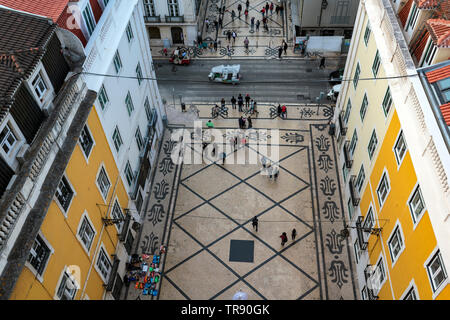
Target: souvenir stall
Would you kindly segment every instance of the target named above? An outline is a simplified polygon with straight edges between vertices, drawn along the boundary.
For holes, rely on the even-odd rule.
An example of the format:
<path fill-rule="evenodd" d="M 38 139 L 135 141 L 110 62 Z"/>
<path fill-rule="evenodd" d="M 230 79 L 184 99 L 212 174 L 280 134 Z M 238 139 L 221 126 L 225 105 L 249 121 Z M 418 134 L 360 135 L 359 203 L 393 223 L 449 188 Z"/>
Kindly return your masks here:
<path fill-rule="evenodd" d="M 127 264 L 127 269 L 126 280 L 129 284 L 134 283 L 134 289 L 142 291 L 142 295 L 157 296 L 158 292 L 158 284 L 161 278 L 160 264 L 161 260 L 161 255 L 165 253 L 165 247 L 161 246 L 159 250 L 158 254 L 149 255 L 145 254 L 140 255 L 136 254 L 132 255 L 131 258 L 130 263 Z"/>

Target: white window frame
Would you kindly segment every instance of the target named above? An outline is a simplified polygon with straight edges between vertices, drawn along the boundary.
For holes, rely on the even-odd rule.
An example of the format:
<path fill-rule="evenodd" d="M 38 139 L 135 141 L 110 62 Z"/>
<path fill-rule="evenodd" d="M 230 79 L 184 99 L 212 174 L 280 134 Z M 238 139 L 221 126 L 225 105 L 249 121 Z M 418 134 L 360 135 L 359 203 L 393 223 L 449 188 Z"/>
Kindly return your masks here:
<path fill-rule="evenodd" d="M 349 147 L 349 150 L 352 157 L 353 157 L 354 153 L 355 152 L 358 141 L 358 136 L 356 128 L 355 127 Z M 355 141 L 354 143 L 352 142 Z"/>
<path fill-rule="evenodd" d="M 388 86 L 385 93 L 382 103 L 382 107 L 384 114 L 386 118 L 389 116 L 391 109 L 392 111 L 393 100 L 391 91 L 389 86 Z M 390 101 L 390 103 L 388 105 L 388 109 L 387 112 L 385 107 L 386 107 L 385 103 L 386 101 Z M 389 99 L 387 99 L 388 94 L 389 92 Z"/>
<path fill-rule="evenodd" d="M 403 131 L 404 130 L 400 129 L 398 134 L 396 138 L 392 149 L 394 154 L 395 159 L 397 164 L 397 170 L 398 170 L 403 162 L 404 158 L 405 158 L 408 151 L 408 147 L 406 143 L 406 139 L 404 137 Z M 399 143 L 400 139 L 401 138 L 402 138 L 404 146 L 405 146 L 405 150 L 400 160 L 399 155 L 397 152 L 397 144 Z"/>
<path fill-rule="evenodd" d="M 102 242 L 98 253 L 96 258 L 95 265 L 95 269 L 104 283 L 107 284 L 112 271 L 113 263 L 110 258 L 109 254 L 106 249 L 103 243 Z M 102 272 L 98 264 L 99 264 L 102 253 L 103 253 L 106 258 L 107 258 L 110 265 L 108 272 L 106 279 Z"/>
<path fill-rule="evenodd" d="M 129 187 L 132 187 L 134 182 L 135 182 L 135 178 L 133 170 L 129 161 L 128 159 L 127 162 L 125 166 L 124 173 L 124 174 L 126 178 L 127 183 Z M 129 179 L 129 174 L 131 174 L 132 179 L 130 183 Z"/>
<path fill-rule="evenodd" d="M 413 224 L 413 229 L 414 231 L 417 225 L 418 225 L 427 209 L 426 204 L 424 200 L 422 192 L 421 192 L 419 183 L 417 182 L 413 188 L 412 191 L 409 196 L 406 204 L 410 212 Z M 422 202 L 424 208 L 423 208 L 421 212 L 417 217 L 415 214 L 412 209 L 410 204 L 417 190 L 418 192 L 419 190 L 419 195 Z"/>
<path fill-rule="evenodd" d="M 80 137 L 78 141 L 78 144 L 81 150 L 81 152 L 84 156 L 87 163 L 89 163 L 89 160 L 90 156 L 92 153 L 95 146 L 95 140 L 91 131 L 89 127 L 87 122 L 86 122 L 84 127 L 83 128 L 81 134 L 80 132 Z M 82 145 L 80 141 L 81 140 L 81 136 L 83 132 L 84 128 L 86 128 L 89 135 L 92 141 L 92 145 L 90 151 L 88 155 L 86 155 Z"/>
<path fill-rule="evenodd" d="M 356 239 L 353 245 L 353 249 L 354 251 L 356 264 L 358 264 L 360 261 L 361 256 L 360 253 L 361 250 L 360 249 L 359 239 Z"/>
<path fill-rule="evenodd" d="M 432 40 L 431 37 L 429 37 L 427 45 L 425 47 L 424 53 L 422 59 L 422 61 L 420 65 L 422 67 L 426 67 L 432 64 L 433 61 L 437 51 L 437 47 Z"/>
<path fill-rule="evenodd" d="M 84 211 L 79 221 L 79 224 L 77 230 L 76 237 L 81 244 L 83 248 L 86 252 L 89 257 L 90 255 L 90 251 L 95 240 L 95 238 L 97 234 L 97 232 L 94 225 L 87 212 L 88 211 Z M 82 227 L 85 220 L 86 220 L 89 226 L 92 230 L 93 234 L 91 241 L 88 246 L 85 244 L 83 239 L 79 233 L 80 233 Z"/>
<path fill-rule="evenodd" d="M 365 121 L 364 120 L 368 109 L 369 103 L 367 95 L 367 93 L 365 92 L 361 103 L 360 110 L 360 114 L 361 122 Z M 362 115 L 361 111 L 364 110 L 364 113 Z M 363 108 L 364 105 L 364 109 Z"/>
<path fill-rule="evenodd" d="M 392 188 L 391 187 L 388 171 L 385 169 L 384 169 L 381 175 L 381 177 L 377 186 L 376 190 L 378 202 L 380 207 L 380 212 L 386 202 Z M 379 193 L 379 189 L 384 179 L 382 178 L 386 177 L 387 185 L 388 188 L 386 192 L 385 198 L 381 201 L 380 195 Z"/>
<path fill-rule="evenodd" d="M 80 11 L 83 22 L 84 29 L 84 33 L 88 41 L 94 32 L 97 24 L 97 23 L 90 4 L 88 0 L 83 10 Z M 87 18 L 85 14 L 89 15 L 88 16 Z"/>
<path fill-rule="evenodd" d="M 435 299 L 440 293 L 447 285 L 449 283 L 449 279 L 446 267 L 443 263 L 442 256 L 441 256 L 439 247 L 435 247 L 427 259 L 424 264 L 425 271 L 429 280 L 430 286 L 431 291 L 432 289 L 433 296 L 432 294 L 432 299 Z M 428 269 L 428 266 L 436 255 L 440 255 L 440 260 L 442 264 L 444 271 L 446 275 L 446 279 L 436 288 L 433 280 Z"/>
<path fill-rule="evenodd" d="M 125 99 L 125 103 L 128 115 L 131 117 L 134 111 L 135 110 L 134 105 L 130 91 L 129 90 Z"/>
<path fill-rule="evenodd" d="M 367 21 L 367 22 L 364 34 L 364 42 L 366 47 L 368 47 L 368 45 L 370 38 L 371 33 L 371 29 L 369 21 Z"/>
<path fill-rule="evenodd" d="M 108 175 L 107 171 L 103 162 L 102 162 L 99 167 L 98 171 L 96 175 L 95 183 L 98 189 L 98 190 L 102 197 L 105 203 L 106 203 L 107 197 L 111 188 L 111 180 Z M 105 173 L 105 175 L 109 183 L 109 185 L 106 192 L 106 195 L 103 194 L 102 189 L 98 183 L 98 180 L 100 175 L 103 169 Z"/>
<path fill-rule="evenodd" d="M 136 67 L 136 76 L 138 81 L 139 87 L 142 84 L 143 80 L 143 75 L 142 68 L 140 63 L 139 61 Z"/>
<path fill-rule="evenodd" d="M 352 221 L 354 216 L 354 208 L 353 204 L 352 199 L 350 196 L 347 202 L 347 206 L 349 215 L 349 221 Z"/>
<path fill-rule="evenodd" d="M 374 155 L 377 149 L 379 140 L 378 141 L 378 137 L 376 133 L 376 129 L 374 128 L 370 137 L 368 147 L 367 145 L 367 150 L 369 158 L 370 162 L 371 161 L 374 159 Z M 373 151 L 371 152 L 372 148 L 371 150 L 370 146 L 373 145 Z M 374 140 L 376 141 L 374 145 L 373 143 L 373 139 Z"/>
<path fill-rule="evenodd" d="M 410 12 L 409 18 L 407 23 L 406 26 L 406 30 L 404 31 L 413 30 L 417 21 L 420 11 L 421 11 L 414 1 L 413 3 L 413 6 Z"/>
<path fill-rule="evenodd" d="M 141 131 L 139 125 L 138 125 L 135 132 L 135 138 L 138 148 L 140 152 L 144 149 L 145 143 L 143 138 L 142 137 Z"/>
<path fill-rule="evenodd" d="M 345 124 L 346 124 L 347 126 L 348 122 L 350 116 L 352 105 L 350 97 L 348 100 L 346 109 L 344 115 L 344 119 L 343 119 Z"/>
<path fill-rule="evenodd" d="M 381 58 L 379 54 L 379 52 L 377 49 L 372 66 L 372 71 L 375 78 L 377 77 L 381 63 Z"/>
<path fill-rule="evenodd" d="M 113 63 L 114 69 L 116 73 L 116 74 L 120 74 L 121 70 L 123 69 L 123 65 L 121 59 L 119 51 L 117 50 L 113 58 Z"/>
<path fill-rule="evenodd" d="M 105 87 L 103 83 L 99 90 L 98 96 L 98 100 L 102 111 L 105 111 L 109 105 L 110 103 L 110 101 Z"/>
<path fill-rule="evenodd" d="M 116 125 L 113 131 L 112 140 L 114 147 L 117 153 L 120 153 L 121 147 L 123 144 L 123 139 L 122 139 L 118 125 Z M 120 145 L 117 148 L 115 136 L 117 137 L 119 138 Z M 116 135 L 116 130 L 117 132 L 117 136 Z"/>
<path fill-rule="evenodd" d="M 384 258 L 382 254 L 381 253 L 379 258 L 378 258 L 374 268 L 374 273 L 372 276 L 372 278 L 374 274 L 377 274 L 377 280 L 378 290 L 376 290 L 376 294 L 374 289 L 374 292 L 376 296 L 381 290 L 387 280 L 387 269 L 385 263 Z M 378 274 L 379 276 L 379 269 L 378 267 L 380 264 L 381 263 L 383 270 L 382 269 L 383 273 L 384 276 L 382 281 L 380 283 L 379 279 Z"/>
<path fill-rule="evenodd" d="M 126 30 L 126 32 L 128 43 L 131 43 L 132 42 L 134 38 L 134 34 L 133 29 L 131 23 L 131 19 L 127 25 Z"/>
<path fill-rule="evenodd" d="M 80 289 L 81 288 L 79 284 L 70 272 L 68 272 L 67 267 L 66 265 L 63 269 L 63 270 L 60 275 L 59 279 L 57 283 L 54 296 L 54 300 L 61 300 L 61 297 L 58 296 L 58 292 L 64 278 L 65 273 L 66 274 L 68 275 L 68 279 L 71 280 L 75 287 L 75 291 L 72 298 L 67 300 L 74 300 L 77 294 Z"/>
<path fill-rule="evenodd" d="M 42 62 L 39 62 L 34 72 L 30 76 L 26 82 L 27 85 L 32 95 L 35 99 L 41 109 L 44 109 L 49 101 L 54 97 L 54 91 L 53 87 Z M 40 76 L 47 89 L 40 97 L 35 90 L 33 83 L 37 76 Z"/>
<path fill-rule="evenodd" d="M 45 96 L 49 89 L 48 86 L 45 81 L 41 71 L 38 71 L 36 75 L 34 75 L 31 81 L 31 84 L 35 93 L 37 98 L 41 101 Z M 44 90 L 40 89 L 41 84 L 44 88 Z"/>
<path fill-rule="evenodd" d="M 53 198 L 58 207 L 65 217 L 66 219 L 67 217 L 74 199 L 76 196 L 76 192 L 68 177 L 66 173 L 65 172 L 58 183 L 57 189 L 59 188 L 59 184 L 63 178 L 65 178 L 73 193 L 71 200 L 69 202 L 69 206 L 68 204 L 67 209 L 66 211 L 60 203 L 59 200 L 56 195 L 56 190 Z"/>
<path fill-rule="evenodd" d="M 27 259 L 25 263 L 25 267 L 27 267 L 33 274 L 38 280 L 39 282 L 43 283 L 44 279 L 45 272 L 52 255 L 53 255 L 55 251 L 54 249 L 46 238 L 43 234 L 41 230 L 37 234 L 36 238 L 39 236 L 49 250 L 49 252 L 48 257 L 43 266 L 41 274 L 38 273 L 38 269 L 37 271 L 34 266 L 28 261 L 30 257 L 27 257 Z M 29 256 L 30 254 L 31 256 L 31 250 L 30 252 Z M 33 250 L 33 247 L 30 249 Z M 33 241 L 33 245 L 34 247 L 34 243 Z"/>
<path fill-rule="evenodd" d="M 387 246 L 389 249 L 390 256 L 391 260 L 391 268 L 393 268 L 406 247 L 404 234 L 400 223 L 398 219 L 397 221 L 389 236 L 387 240 Z M 401 243 L 401 246 L 396 256 L 393 255 L 393 248 L 391 244 L 391 242 L 396 235 L 398 235 L 400 239 Z"/>
<path fill-rule="evenodd" d="M 362 225 L 363 228 L 374 228 L 376 224 L 375 218 L 374 209 L 372 204 L 370 204 L 368 209 L 364 217 L 364 219 Z M 363 232 L 365 241 L 369 241 L 368 240 L 370 236 L 370 233 Z M 370 226 L 368 225 L 368 221 L 371 220 L 372 220 L 372 222 Z M 368 217 L 371 217 L 371 219 L 368 219 Z"/>
<path fill-rule="evenodd" d="M 361 195 L 361 191 L 363 188 L 363 186 L 366 179 L 365 168 L 364 170 L 364 165 L 362 162 L 355 184 L 355 188 L 356 186 L 358 191 Z M 360 180 L 363 175 L 362 181 L 360 181 Z"/>
<path fill-rule="evenodd" d="M 361 69 L 360 64 L 358 61 L 357 63 L 354 74 L 353 79 L 353 86 L 355 90 L 356 90 L 359 80 L 361 72 Z"/>
<path fill-rule="evenodd" d="M 112 211 L 111 209 L 110 215 L 111 219 L 121 219 L 119 218 L 125 219 L 125 216 L 120 205 L 120 203 L 118 197 L 116 196 L 114 201 L 113 204 Z M 116 228 L 119 233 L 122 231 L 123 225 L 125 223 L 121 222 L 120 224 L 114 224 Z M 115 207 L 119 208 L 120 213 L 120 217 L 117 217 L 114 213 Z"/>
<path fill-rule="evenodd" d="M 413 291 L 416 296 L 417 299 L 415 300 L 420 300 L 419 291 L 418 293 L 417 287 L 415 284 L 415 283 L 414 279 L 412 279 L 408 286 L 404 291 L 399 299 L 400 300 L 406 300 L 407 295 L 412 291 Z"/>
<path fill-rule="evenodd" d="M 154 0 L 143 0 L 144 10 L 145 16 L 156 16 L 156 12 Z"/>

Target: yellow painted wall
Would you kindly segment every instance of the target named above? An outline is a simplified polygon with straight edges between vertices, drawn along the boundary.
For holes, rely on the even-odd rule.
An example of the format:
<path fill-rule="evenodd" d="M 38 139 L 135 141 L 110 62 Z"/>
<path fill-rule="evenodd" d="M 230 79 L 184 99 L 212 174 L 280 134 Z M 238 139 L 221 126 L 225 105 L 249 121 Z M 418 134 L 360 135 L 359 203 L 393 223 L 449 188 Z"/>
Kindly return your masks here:
<path fill-rule="evenodd" d="M 96 250 L 102 227 L 101 217 L 106 217 L 108 206 L 112 205 L 116 195 L 122 209 L 128 206 L 128 197 L 117 168 L 95 108 L 93 108 L 87 122 L 95 143 L 87 162 L 79 143 L 75 148 L 65 172 L 68 179 L 76 193 L 69 208 L 66 218 L 54 199 L 51 204 L 41 228 L 41 232 L 53 248 L 54 252 L 50 257 L 47 267 L 44 272 L 42 283 L 35 277 L 28 267 L 24 267 L 23 271 L 18 280 L 11 299 L 53 299 L 57 290 L 58 281 L 65 266 L 76 265 L 80 267 L 81 273 L 81 289 L 77 291 L 75 299 L 80 299 L 81 293 L 87 277 L 91 261 L 94 261 L 85 292 L 91 300 L 102 299 L 104 291 L 103 285 L 104 283 L 94 266 L 97 260 Z M 86 210 L 96 232 L 88 254 L 76 236 L 82 216 Z M 111 255 L 115 253 L 118 240 L 116 226 L 107 226 L 100 240 L 104 246 L 111 261 Z M 103 163 L 111 183 L 107 200 L 104 201 L 96 184 L 96 178 L 101 163 Z M 110 210 L 108 210 L 108 218 L 110 218 Z"/>
<path fill-rule="evenodd" d="M 421 299 L 432 299 L 433 294 L 424 264 L 436 246 L 436 239 L 426 210 L 415 228 L 407 202 L 417 183 L 417 177 L 408 151 L 399 168 L 393 150 L 394 145 L 401 128 L 396 112 L 394 112 L 392 119 L 376 160 L 373 170 L 370 175 L 370 185 L 363 194 L 361 202 L 361 210 L 365 216 L 371 201 L 378 216 L 379 221 L 377 227 L 382 227 L 381 238 L 372 235 L 368 247 L 371 265 L 375 265 L 383 248 L 385 265 L 390 276 L 379 293 L 379 298 L 389 300 L 393 299 L 389 281 L 391 281 L 395 299 L 399 299 L 408 287 L 413 278 L 420 298 Z M 393 266 L 388 245 L 389 238 L 396 225 L 399 220 L 402 229 L 405 248 Z M 380 211 L 380 206 L 377 196 L 376 191 L 384 169 L 387 169 L 390 183 L 390 191 Z M 450 287 L 446 287 L 439 295 L 438 299 L 449 299 Z"/>

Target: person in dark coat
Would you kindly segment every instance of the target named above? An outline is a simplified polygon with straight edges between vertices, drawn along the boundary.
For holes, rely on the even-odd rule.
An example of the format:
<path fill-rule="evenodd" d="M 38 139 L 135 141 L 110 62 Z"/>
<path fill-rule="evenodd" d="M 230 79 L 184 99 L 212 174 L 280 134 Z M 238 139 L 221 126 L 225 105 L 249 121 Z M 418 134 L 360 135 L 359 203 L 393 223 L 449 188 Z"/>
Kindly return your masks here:
<path fill-rule="evenodd" d="M 265 10 L 265 11 L 267 14 L 267 16 L 270 8 L 270 6 L 268 2 L 267 2 L 266 1 Z"/>
<path fill-rule="evenodd" d="M 219 17 L 219 24 L 222 29 L 223 27 L 223 21 L 222 17 Z"/>
<path fill-rule="evenodd" d="M 278 116 L 281 117 L 282 109 L 280 104 L 278 104 L 277 111 Z"/>
<path fill-rule="evenodd" d="M 325 68 L 325 57 L 322 57 L 320 61 L 320 66 L 319 67 L 320 69 Z"/>
<path fill-rule="evenodd" d="M 252 220 L 252 224 L 253 228 L 257 231 L 255 232 L 258 232 L 258 218 L 255 216 Z"/>
<path fill-rule="evenodd" d="M 297 232 L 295 228 L 292 230 L 291 237 L 292 235 L 292 240 L 294 241 L 297 234 Z"/>
<path fill-rule="evenodd" d="M 241 94 L 239 94 L 238 99 L 239 112 L 240 112 L 244 111 L 242 110 L 243 104 L 243 98 Z"/>
<path fill-rule="evenodd" d="M 281 45 L 278 49 L 278 58 L 281 59 L 282 54 L 283 50 L 282 46 Z"/>
<path fill-rule="evenodd" d="M 281 236 L 280 234 L 281 242 L 281 246 L 285 246 L 284 245 L 288 240 L 287 235 L 284 231 Z"/>
<path fill-rule="evenodd" d="M 232 10 L 231 13 L 232 22 L 234 22 L 234 19 L 236 15 L 234 10 Z"/>
<path fill-rule="evenodd" d="M 231 42 L 232 34 L 231 30 L 228 30 L 227 32 L 227 36 L 228 42 Z"/>
<path fill-rule="evenodd" d="M 233 95 L 231 99 L 232 108 L 235 109 L 236 109 L 236 101 L 237 101 L 235 97 Z"/>
<path fill-rule="evenodd" d="M 247 117 L 248 127 L 249 129 L 252 128 L 252 120 L 250 116 Z"/>
<path fill-rule="evenodd" d="M 287 41 L 286 43 L 283 39 L 284 44 L 283 47 L 284 53 L 286 56 L 288 47 Z"/>
<path fill-rule="evenodd" d="M 225 100 L 223 97 L 221 100 L 221 107 L 222 109 L 225 108 Z"/>
<path fill-rule="evenodd" d="M 261 21 L 257 20 L 255 26 L 256 24 L 256 31 L 259 31 L 260 22 Z"/>
<path fill-rule="evenodd" d="M 240 18 L 241 13 L 242 9 L 242 5 L 239 3 L 237 8 L 238 12 L 238 17 Z"/>
<path fill-rule="evenodd" d="M 246 108 L 249 108 L 250 104 L 249 106 L 250 102 L 250 98 L 249 94 L 246 94 L 245 99 L 245 104 Z"/>
<path fill-rule="evenodd" d="M 246 3 L 246 8 L 248 9 L 249 8 L 249 4 L 250 4 L 249 0 L 247 0 Z"/>

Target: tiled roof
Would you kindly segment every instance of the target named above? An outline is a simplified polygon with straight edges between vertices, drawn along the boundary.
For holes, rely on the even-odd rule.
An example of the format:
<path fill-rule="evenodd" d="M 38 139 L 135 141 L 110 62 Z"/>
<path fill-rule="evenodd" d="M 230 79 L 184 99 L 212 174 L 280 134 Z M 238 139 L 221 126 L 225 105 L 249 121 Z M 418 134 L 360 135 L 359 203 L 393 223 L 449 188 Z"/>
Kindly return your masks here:
<path fill-rule="evenodd" d="M 398 15 L 401 23 L 403 27 L 405 26 L 412 4 L 413 0 L 408 0 L 408 1 L 403 7 L 400 11 Z"/>
<path fill-rule="evenodd" d="M 438 19 L 430 19 L 426 21 L 427 25 L 427 28 L 430 34 L 435 45 L 439 47 L 450 48 L 450 20 Z"/>
<path fill-rule="evenodd" d="M 440 108 L 442 114 L 447 125 L 450 126 L 450 103 L 446 103 L 448 104 L 441 105 Z"/>
<path fill-rule="evenodd" d="M 51 23 L 49 19 L 36 16 L 7 9 L 0 8 L 0 30 L 14 30 L 14 32 L 0 32 L 0 107 L 7 107 L 16 90 L 19 86 L 22 80 L 27 78 L 35 68 L 42 56 L 46 45 L 56 29 L 56 24 Z"/>
<path fill-rule="evenodd" d="M 447 65 L 447 66 L 431 71 L 426 73 L 426 77 L 427 77 L 429 83 L 434 83 L 436 82 L 450 77 L 450 65 Z"/>
<path fill-rule="evenodd" d="M 78 2 L 78 0 L 15 0 L 0 0 L 0 4 L 13 9 L 27 12 L 51 18 L 55 23 L 63 12 L 69 2 Z"/>
<path fill-rule="evenodd" d="M 436 8 L 439 2 L 439 0 L 414 0 L 417 6 L 421 9 L 432 9 Z"/>

